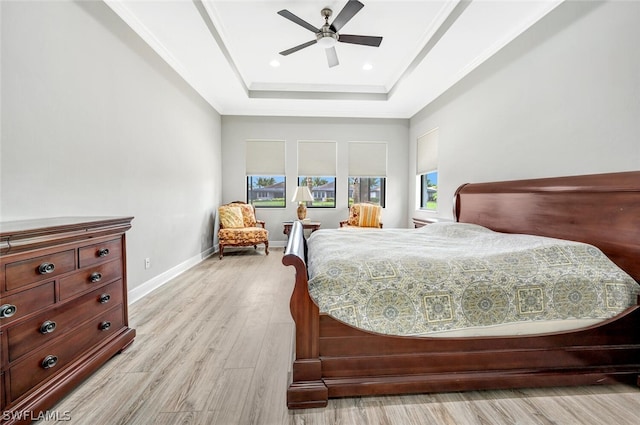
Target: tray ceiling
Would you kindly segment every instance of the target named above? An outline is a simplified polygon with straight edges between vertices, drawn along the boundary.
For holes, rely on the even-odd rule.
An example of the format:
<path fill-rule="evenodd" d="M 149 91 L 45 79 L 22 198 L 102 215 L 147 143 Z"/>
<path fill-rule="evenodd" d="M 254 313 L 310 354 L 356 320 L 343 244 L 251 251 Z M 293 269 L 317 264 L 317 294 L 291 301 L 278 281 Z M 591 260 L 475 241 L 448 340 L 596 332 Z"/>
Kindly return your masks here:
<path fill-rule="evenodd" d="M 558 5 L 563 0 L 503 0 L 495 1 L 421 0 L 397 1 L 361 0 L 365 6 L 341 29 L 340 33 L 379 36 L 384 38 L 379 48 L 341 43 L 335 46 L 340 64 L 330 69 L 323 47 L 313 45 L 284 57 L 279 52 L 314 39 L 314 33 L 276 14 L 279 10 L 286 9 L 318 28 L 325 22 L 319 12 L 326 6 L 333 10 L 332 21 L 348 1 L 344 0 L 251 1 L 185 0 L 104 0 L 108 5 L 206 100 L 222 115 L 258 115 L 409 118 Z"/>

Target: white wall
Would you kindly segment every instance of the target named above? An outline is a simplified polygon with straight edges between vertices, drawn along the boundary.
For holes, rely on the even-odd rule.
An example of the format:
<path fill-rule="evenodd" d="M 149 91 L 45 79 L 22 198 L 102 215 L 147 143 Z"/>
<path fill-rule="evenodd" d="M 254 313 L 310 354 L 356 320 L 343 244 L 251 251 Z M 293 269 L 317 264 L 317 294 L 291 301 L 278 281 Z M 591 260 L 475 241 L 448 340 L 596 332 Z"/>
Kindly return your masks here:
<path fill-rule="evenodd" d="M 428 216 L 427 212 L 415 212 L 415 151 L 416 139 L 434 127 L 439 127 L 439 216 L 452 217 L 452 197 L 457 187 L 462 183 L 640 170 L 640 56 L 639 52 L 640 28 L 640 2 L 571 2 L 564 3 L 427 107 L 411 118 L 409 168 L 411 185 L 408 207 L 408 216 Z"/>
<path fill-rule="evenodd" d="M 245 151 L 245 141 L 251 139 L 286 140 L 286 178 L 287 200 L 293 197 L 297 181 L 297 140 L 332 140 L 337 142 L 336 209 L 309 208 L 307 214 L 310 219 L 322 222 L 322 228 L 338 228 L 340 220 L 348 218 L 347 180 L 348 176 L 347 141 L 386 141 L 388 145 L 388 164 L 386 186 L 386 204 L 382 219 L 385 227 L 406 227 L 407 182 L 406 163 L 408 152 L 409 129 L 408 120 L 383 119 L 313 118 L 222 116 L 222 153 L 224 160 L 222 166 L 223 179 L 222 196 L 223 203 L 235 200 L 246 200 Z M 270 241 L 276 245 L 282 245 L 286 238 L 283 234 L 282 222 L 296 218 L 296 204 L 287 202 L 286 208 L 262 208 L 257 211 L 258 218 L 266 221 Z"/>
<path fill-rule="evenodd" d="M 0 217 L 4 220 L 57 216 L 135 216 L 132 229 L 127 235 L 127 257 L 129 290 L 133 289 L 186 262 L 197 260 L 211 248 L 213 240 L 213 211 L 220 202 L 221 117 L 200 97 L 117 16 L 102 2 L 6 2 L 2 1 L 2 97 L 1 192 Z M 151 257 L 152 267 L 145 271 L 144 260 Z"/>

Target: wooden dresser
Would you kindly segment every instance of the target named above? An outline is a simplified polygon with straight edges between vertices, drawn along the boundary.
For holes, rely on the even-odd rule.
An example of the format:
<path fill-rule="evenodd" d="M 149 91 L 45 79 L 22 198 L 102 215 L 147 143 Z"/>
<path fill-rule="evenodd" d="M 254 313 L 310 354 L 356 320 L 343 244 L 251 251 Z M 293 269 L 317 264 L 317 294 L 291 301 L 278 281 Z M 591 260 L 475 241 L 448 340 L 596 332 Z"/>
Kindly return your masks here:
<path fill-rule="evenodd" d="M 132 217 L 67 217 L 61 218 L 8 222 L 0 223 L 0 401 L 2 413 L 0 423 L 28 423 L 44 413 L 65 395 L 110 358 L 131 344 L 136 332 L 128 327 L 125 251 L 125 233 L 131 226 Z"/>

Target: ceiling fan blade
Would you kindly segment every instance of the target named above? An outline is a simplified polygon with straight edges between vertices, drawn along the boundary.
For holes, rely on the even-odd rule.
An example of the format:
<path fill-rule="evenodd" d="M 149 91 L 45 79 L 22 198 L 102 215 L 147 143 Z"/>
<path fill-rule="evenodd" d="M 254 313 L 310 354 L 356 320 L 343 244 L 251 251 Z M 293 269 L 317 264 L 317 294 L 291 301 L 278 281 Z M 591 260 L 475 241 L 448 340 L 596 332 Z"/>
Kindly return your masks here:
<path fill-rule="evenodd" d="M 339 62 L 335 48 L 336 47 L 326 48 L 325 50 L 328 62 L 329 67 L 333 67 L 339 65 Z"/>
<path fill-rule="evenodd" d="M 281 52 L 279 54 L 286 56 L 290 54 L 298 51 L 302 49 L 317 43 L 317 40 L 314 40 L 307 42 Z"/>
<path fill-rule="evenodd" d="M 379 47 L 382 41 L 383 37 L 375 36 L 350 35 L 345 34 L 340 34 L 338 41 L 346 43 L 364 45 L 376 47 Z"/>
<path fill-rule="evenodd" d="M 302 19 L 285 9 L 284 9 L 277 12 L 278 14 L 291 21 L 315 33 L 320 32 L 320 30 Z"/>
<path fill-rule="evenodd" d="M 348 21 L 352 19 L 355 14 L 361 10 L 365 5 L 356 0 L 349 0 L 348 2 L 333 21 L 331 25 L 331 29 L 337 33 Z"/>

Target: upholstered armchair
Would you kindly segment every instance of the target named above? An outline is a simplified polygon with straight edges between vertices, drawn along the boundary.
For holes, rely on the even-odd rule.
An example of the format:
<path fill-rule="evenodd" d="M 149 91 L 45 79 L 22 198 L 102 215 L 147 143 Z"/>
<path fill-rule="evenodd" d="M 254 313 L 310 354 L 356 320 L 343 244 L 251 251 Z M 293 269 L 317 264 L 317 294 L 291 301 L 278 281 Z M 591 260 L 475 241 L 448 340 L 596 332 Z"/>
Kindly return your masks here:
<path fill-rule="evenodd" d="M 220 224 L 218 235 L 219 243 L 219 258 L 222 259 L 225 246 L 253 246 L 257 249 L 258 244 L 264 243 L 265 247 L 265 254 L 268 255 L 268 232 L 265 228 L 265 222 L 261 220 L 256 220 L 254 206 L 240 201 L 235 201 L 218 207 L 218 213 Z"/>
<path fill-rule="evenodd" d="M 353 203 L 349 210 L 349 219 L 340 222 L 340 227 L 359 227 L 380 228 L 384 227 L 381 221 L 382 206 L 368 203 Z"/>

